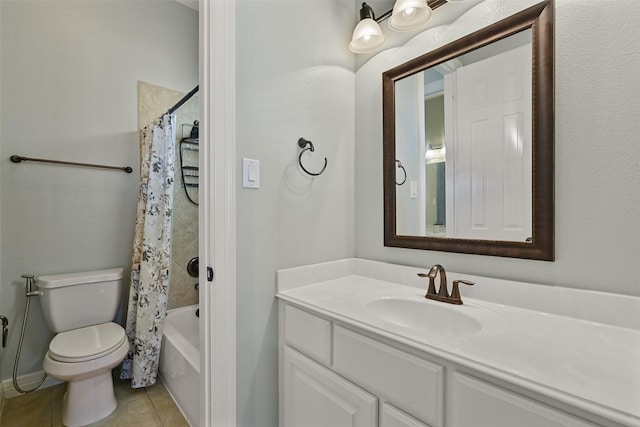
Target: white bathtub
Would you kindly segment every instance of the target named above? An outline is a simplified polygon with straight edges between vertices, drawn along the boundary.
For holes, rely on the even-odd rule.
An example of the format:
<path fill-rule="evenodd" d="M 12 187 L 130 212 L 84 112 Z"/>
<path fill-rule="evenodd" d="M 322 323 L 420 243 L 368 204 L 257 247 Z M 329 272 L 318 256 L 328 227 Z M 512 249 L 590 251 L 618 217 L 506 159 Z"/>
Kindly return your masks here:
<path fill-rule="evenodd" d="M 199 306 L 194 305 L 168 311 L 164 326 L 160 358 L 159 373 L 161 380 L 185 416 L 192 427 L 199 427 L 200 397 L 200 360 L 199 337 L 199 318 L 194 315 Z"/>

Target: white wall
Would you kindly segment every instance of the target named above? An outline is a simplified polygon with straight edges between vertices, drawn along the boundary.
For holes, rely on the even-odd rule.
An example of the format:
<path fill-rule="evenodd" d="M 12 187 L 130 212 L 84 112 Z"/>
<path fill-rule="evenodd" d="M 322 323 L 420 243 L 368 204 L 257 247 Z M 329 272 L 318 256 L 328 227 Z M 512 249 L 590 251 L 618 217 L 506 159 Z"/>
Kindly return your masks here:
<path fill-rule="evenodd" d="M 396 213 L 397 233 L 401 235 L 420 235 L 424 229 L 420 215 L 420 203 L 425 203 L 422 197 L 411 197 L 411 182 L 420 183 L 421 179 L 420 160 L 421 145 L 424 145 L 424 138 L 420 138 L 420 130 L 424 131 L 424 126 L 419 126 L 424 120 L 420 113 L 424 111 L 418 109 L 419 101 L 425 97 L 417 92 L 418 84 L 418 76 L 410 76 L 398 82 L 395 89 L 396 103 L 396 110 L 395 114 L 397 122 L 396 133 L 396 159 L 401 162 L 406 172 L 406 181 L 401 185 L 396 185 Z M 405 173 L 398 168 L 395 164 L 396 182 L 402 182 Z"/>
<path fill-rule="evenodd" d="M 391 48 L 371 57 L 354 59 L 346 49 L 361 2 L 239 1 L 237 9 L 237 155 L 238 159 L 237 218 L 237 394 L 238 426 L 277 426 L 277 313 L 275 307 L 275 269 L 352 256 L 427 267 L 438 261 L 451 270 L 520 280 L 638 294 L 632 276 L 638 276 L 637 258 L 639 254 L 638 151 L 638 108 L 631 101 L 638 96 L 635 75 L 639 38 L 624 36 L 638 31 L 631 25 L 638 20 L 638 9 L 633 0 L 620 1 L 607 6 L 613 13 L 598 11 L 600 21 L 589 18 L 601 8 L 594 1 L 558 0 L 557 60 L 557 262 L 551 263 L 383 247 L 381 73 L 443 41 L 446 36 L 456 39 L 469 31 L 469 20 L 448 28 L 448 18 L 436 13 L 433 21 L 441 24 L 399 49 Z M 301 135 L 316 143 L 316 156 L 329 158 L 328 172 L 312 181 L 304 177 L 296 167 L 296 141 Z M 242 156 L 261 160 L 262 188 L 258 190 L 240 189 Z M 598 160 L 593 157 L 602 143 L 612 143 L 615 156 Z M 620 99 L 622 109 L 598 108 L 596 104 Z M 615 280 L 605 279 L 600 272 L 610 266 Z M 594 67 L 591 59 L 605 54 L 603 63 Z M 609 78 L 612 63 L 619 81 Z M 594 99 L 585 99 L 592 87 L 596 88 Z M 522 6 L 522 2 L 510 2 L 511 10 Z M 610 134 L 608 139 L 596 139 L 595 134 Z M 616 53 L 608 46 L 611 42 L 620 48 Z M 353 72 L 356 63 L 355 90 Z"/>
<path fill-rule="evenodd" d="M 337 0 L 315 1 L 239 1 L 237 5 L 237 159 L 238 163 L 237 216 L 237 413 L 238 427 L 273 427 L 277 425 L 278 395 L 277 314 L 275 296 L 275 273 L 277 269 L 353 256 L 354 252 L 354 157 L 354 59 L 347 46 L 355 20 L 353 2 Z M 318 171 L 324 158 L 329 158 L 325 173 L 312 180 L 297 168 L 298 137 L 305 137 L 313 142 L 316 150 L 304 166 Z M 261 160 L 261 189 L 241 189 L 241 161 L 243 157 Z"/>
<path fill-rule="evenodd" d="M 359 68 L 356 74 L 356 257 L 427 267 L 437 262 L 452 271 L 547 284 L 640 295 L 637 279 L 640 275 L 640 149 L 637 139 L 640 134 L 640 84 L 637 79 L 640 68 L 640 2 L 627 0 L 603 3 L 592 0 L 557 0 L 556 5 L 556 233 L 556 262 L 545 262 L 383 247 L 382 128 L 380 73 L 417 55 L 461 36 L 471 28 L 493 17 L 491 13 L 466 15 L 451 26 L 440 26 L 424 32 L 402 47 L 389 49 L 377 54 Z M 519 7 L 526 2 L 510 2 L 509 7 Z M 486 0 L 485 7 L 494 0 Z"/>
<path fill-rule="evenodd" d="M 2 380 L 10 378 L 25 302 L 23 272 L 37 275 L 120 266 L 129 269 L 138 190 L 137 81 L 142 80 L 186 92 L 198 83 L 198 12 L 172 1 L 13 1 L 1 0 L 1 132 L 2 150 L 0 199 L 3 209 L 0 228 L 2 257 L 0 282 L 1 310 L 11 317 L 10 343 L 2 368 Z M 50 335 L 43 321 L 38 303 L 33 300 L 19 373 L 38 372 Z M 14 154 L 25 156 L 134 167 L 132 173 L 31 163 L 13 164 L 7 159 Z"/>

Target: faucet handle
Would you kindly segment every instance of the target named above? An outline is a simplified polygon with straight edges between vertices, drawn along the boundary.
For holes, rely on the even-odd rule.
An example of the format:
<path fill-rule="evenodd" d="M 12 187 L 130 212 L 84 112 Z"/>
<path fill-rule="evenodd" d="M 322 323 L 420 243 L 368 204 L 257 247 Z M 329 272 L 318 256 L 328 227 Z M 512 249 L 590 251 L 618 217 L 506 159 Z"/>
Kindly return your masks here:
<path fill-rule="evenodd" d="M 420 277 L 424 277 L 429 278 L 429 283 L 427 291 L 425 298 L 429 295 L 436 295 L 435 285 L 434 278 L 432 275 L 424 273 L 418 273 L 417 275 Z"/>
<path fill-rule="evenodd" d="M 452 303 L 455 304 L 459 304 L 459 305 L 463 304 L 460 294 L 458 284 L 460 283 L 471 286 L 475 284 L 476 283 L 471 281 L 465 280 L 454 280 L 453 282 L 453 286 L 451 295 Z"/>

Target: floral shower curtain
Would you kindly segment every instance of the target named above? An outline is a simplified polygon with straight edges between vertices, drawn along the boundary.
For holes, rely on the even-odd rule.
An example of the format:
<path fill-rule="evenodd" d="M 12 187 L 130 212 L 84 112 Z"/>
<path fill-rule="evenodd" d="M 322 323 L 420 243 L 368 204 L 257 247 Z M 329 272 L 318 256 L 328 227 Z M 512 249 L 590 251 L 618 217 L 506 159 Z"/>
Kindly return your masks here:
<path fill-rule="evenodd" d="M 121 379 L 131 379 L 133 388 L 145 387 L 154 384 L 156 380 L 164 320 L 166 316 L 171 252 L 171 226 L 173 198 L 175 143 L 176 133 L 176 115 L 165 115 L 143 128 L 140 134 L 141 150 L 141 177 L 137 213 L 129 299 L 126 326 L 130 347 L 128 354 L 123 362 Z"/>

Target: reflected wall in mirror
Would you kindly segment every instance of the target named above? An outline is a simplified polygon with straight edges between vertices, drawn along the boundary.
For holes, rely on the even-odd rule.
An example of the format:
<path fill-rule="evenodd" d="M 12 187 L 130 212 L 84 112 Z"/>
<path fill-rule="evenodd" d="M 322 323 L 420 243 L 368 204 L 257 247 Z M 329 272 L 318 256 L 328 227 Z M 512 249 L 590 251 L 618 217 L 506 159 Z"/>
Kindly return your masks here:
<path fill-rule="evenodd" d="M 548 260 L 554 258 L 553 142 L 554 134 L 553 91 L 553 1 L 543 2 L 443 47 L 407 62 L 383 74 L 385 212 L 385 245 L 389 246 Z M 407 178 L 404 184 L 398 186 L 396 162 L 404 164 Z"/>

